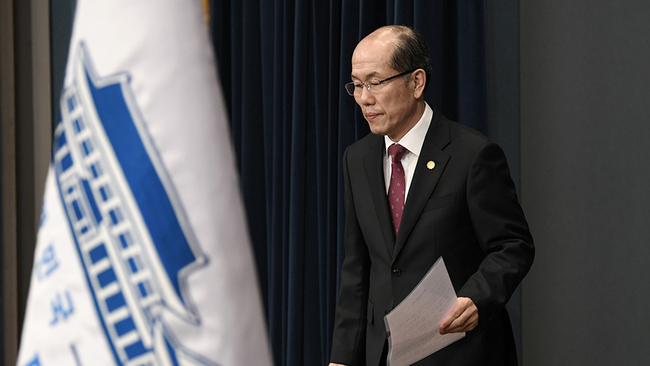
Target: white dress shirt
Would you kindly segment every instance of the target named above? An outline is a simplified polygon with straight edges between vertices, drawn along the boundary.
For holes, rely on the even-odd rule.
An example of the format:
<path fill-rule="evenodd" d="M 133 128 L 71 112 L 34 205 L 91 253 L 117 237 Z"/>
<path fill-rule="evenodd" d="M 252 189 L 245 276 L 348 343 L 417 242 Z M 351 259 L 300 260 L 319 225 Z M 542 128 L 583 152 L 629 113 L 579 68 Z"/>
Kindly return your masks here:
<path fill-rule="evenodd" d="M 392 141 L 386 134 L 385 139 L 385 148 L 386 150 L 384 162 L 384 171 L 386 192 L 388 195 L 388 188 L 390 184 L 391 168 L 391 157 L 388 151 L 388 147 L 397 142 L 409 151 L 402 157 L 401 161 L 404 169 L 406 189 L 405 192 L 405 203 L 407 199 L 410 187 L 416 166 L 431 120 L 433 116 L 433 111 L 429 105 L 425 103 L 425 110 L 422 116 L 415 126 L 404 135 L 400 141 Z"/>

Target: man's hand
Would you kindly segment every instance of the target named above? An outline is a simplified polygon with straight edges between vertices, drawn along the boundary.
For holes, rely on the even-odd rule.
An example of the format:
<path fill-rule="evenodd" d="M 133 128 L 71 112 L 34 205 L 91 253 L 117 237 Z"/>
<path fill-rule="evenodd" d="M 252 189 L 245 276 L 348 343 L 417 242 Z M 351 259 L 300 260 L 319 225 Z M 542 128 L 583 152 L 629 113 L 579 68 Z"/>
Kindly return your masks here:
<path fill-rule="evenodd" d="M 463 297 L 459 297 L 456 305 L 454 308 L 441 323 L 439 329 L 439 333 L 442 334 L 466 332 L 473 330 L 478 324 L 479 315 L 478 314 L 478 309 L 470 298 Z"/>
<path fill-rule="evenodd" d="M 329 366 L 346 366 L 346 365 L 335 363 L 330 363 Z"/>

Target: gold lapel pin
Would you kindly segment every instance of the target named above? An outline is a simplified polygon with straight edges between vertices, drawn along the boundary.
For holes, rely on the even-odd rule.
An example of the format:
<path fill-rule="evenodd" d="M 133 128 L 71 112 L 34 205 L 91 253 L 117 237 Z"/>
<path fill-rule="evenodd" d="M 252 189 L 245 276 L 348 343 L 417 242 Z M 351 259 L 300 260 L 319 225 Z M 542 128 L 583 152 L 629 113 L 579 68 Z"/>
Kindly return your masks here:
<path fill-rule="evenodd" d="M 427 168 L 430 170 L 434 169 L 435 165 L 435 162 L 433 161 L 429 161 L 427 164 Z"/>

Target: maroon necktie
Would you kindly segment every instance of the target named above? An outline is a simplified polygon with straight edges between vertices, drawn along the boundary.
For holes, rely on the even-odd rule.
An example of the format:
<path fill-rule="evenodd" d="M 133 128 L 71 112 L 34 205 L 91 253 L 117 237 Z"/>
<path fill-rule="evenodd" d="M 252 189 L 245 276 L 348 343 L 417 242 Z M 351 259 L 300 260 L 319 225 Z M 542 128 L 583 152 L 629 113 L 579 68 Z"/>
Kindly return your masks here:
<path fill-rule="evenodd" d="M 388 197 L 391 211 L 391 215 L 395 231 L 395 236 L 397 236 L 403 212 L 405 199 L 405 175 L 401 160 L 404 155 L 408 150 L 399 144 L 393 144 L 387 149 L 392 158 L 391 171 L 391 176 L 388 193 Z"/>

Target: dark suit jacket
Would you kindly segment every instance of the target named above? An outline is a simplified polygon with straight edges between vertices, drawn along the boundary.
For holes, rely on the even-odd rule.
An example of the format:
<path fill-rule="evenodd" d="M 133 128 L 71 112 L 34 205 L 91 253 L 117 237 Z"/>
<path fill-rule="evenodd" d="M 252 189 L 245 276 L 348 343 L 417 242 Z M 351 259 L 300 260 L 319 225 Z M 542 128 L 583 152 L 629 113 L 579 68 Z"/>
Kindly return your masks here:
<path fill-rule="evenodd" d="M 479 310 L 479 325 L 464 338 L 416 364 L 421 365 L 499 365 L 517 365 L 515 345 L 509 318 L 504 306 L 531 266 L 534 254 L 533 242 L 513 184 L 503 151 L 476 131 L 447 119 L 439 112 L 435 111 L 421 151 L 407 198 L 398 236 L 394 237 L 387 199 L 383 169 L 385 146 L 383 136 L 369 135 L 349 147 L 344 154 L 343 163 L 345 186 L 345 259 L 342 267 L 340 290 L 337 304 L 331 361 L 352 366 L 377 366 L 386 338 L 383 316 L 409 294 L 438 258 L 442 256 L 458 296 L 471 298 Z M 433 169 L 426 167 L 429 161 L 436 163 Z"/>

